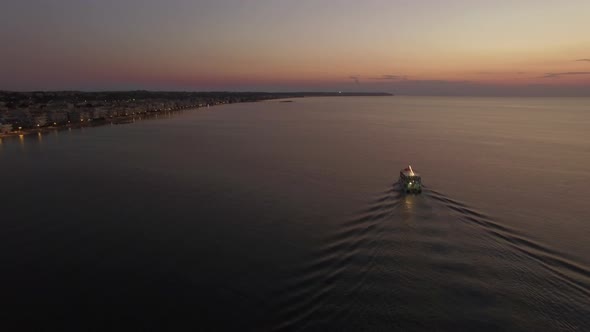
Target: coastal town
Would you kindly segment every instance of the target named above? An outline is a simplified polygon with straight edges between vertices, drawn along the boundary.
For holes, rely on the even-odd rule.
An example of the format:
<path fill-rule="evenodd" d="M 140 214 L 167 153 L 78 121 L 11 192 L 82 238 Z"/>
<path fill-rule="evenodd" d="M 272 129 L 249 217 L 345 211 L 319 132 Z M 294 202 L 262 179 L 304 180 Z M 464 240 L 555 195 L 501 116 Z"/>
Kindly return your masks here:
<path fill-rule="evenodd" d="M 295 98 L 309 96 L 357 96 L 362 95 L 373 96 L 390 94 L 358 93 L 286 93 L 242 92 L 161 92 L 139 91 L 113 92 L 12 92 L 0 91 L 0 137 L 24 135 L 52 130 L 100 125 L 114 123 L 118 124 L 131 122 L 136 117 L 140 116 L 145 117 L 154 116 L 161 113 L 166 113 L 232 103 L 251 102 L 273 99 Z"/>
<path fill-rule="evenodd" d="M 130 122 L 135 116 L 147 116 L 176 111 L 222 104 L 257 101 L 265 99 L 282 98 L 284 95 L 236 93 L 196 93 L 131 91 L 125 92 L 0 92 L 0 136 L 24 135 L 37 132 L 70 127 L 93 126 L 109 123 L 123 123 Z"/>

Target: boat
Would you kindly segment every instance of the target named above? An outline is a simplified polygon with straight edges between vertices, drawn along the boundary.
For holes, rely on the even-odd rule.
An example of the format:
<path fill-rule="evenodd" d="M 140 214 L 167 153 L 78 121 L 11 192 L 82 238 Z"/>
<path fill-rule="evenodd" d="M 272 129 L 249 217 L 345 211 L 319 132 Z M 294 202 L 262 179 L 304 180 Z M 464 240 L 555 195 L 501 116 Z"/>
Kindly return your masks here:
<path fill-rule="evenodd" d="M 409 166 L 400 171 L 400 175 L 399 182 L 404 192 L 409 193 L 413 193 L 417 194 L 422 192 L 422 188 L 421 177 L 418 173 L 413 170 L 411 166 Z"/>

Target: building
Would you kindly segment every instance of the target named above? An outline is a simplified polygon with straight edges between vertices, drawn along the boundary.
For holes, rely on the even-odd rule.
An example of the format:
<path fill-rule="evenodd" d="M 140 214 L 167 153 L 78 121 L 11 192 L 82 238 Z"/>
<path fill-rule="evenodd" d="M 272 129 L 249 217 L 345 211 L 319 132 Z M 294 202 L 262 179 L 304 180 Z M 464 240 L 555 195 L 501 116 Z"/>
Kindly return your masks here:
<path fill-rule="evenodd" d="M 92 111 L 91 118 L 94 120 L 98 120 L 107 118 L 109 115 L 108 109 L 107 109 L 103 107 L 99 107 L 101 108 L 97 108 Z"/>
<path fill-rule="evenodd" d="M 67 121 L 71 123 L 75 123 L 80 122 L 81 119 L 80 114 L 79 112 L 75 111 L 71 111 L 67 113 Z"/>
<path fill-rule="evenodd" d="M 42 127 L 47 125 L 48 121 L 48 117 L 46 113 L 38 113 L 33 116 L 33 125 L 37 127 Z"/>
<path fill-rule="evenodd" d="M 13 125 L 11 124 L 0 124 L 0 134 L 5 134 L 9 133 L 13 131 Z"/>
<path fill-rule="evenodd" d="M 56 125 L 63 124 L 67 122 L 68 120 L 68 113 L 64 111 L 54 111 L 48 113 L 48 120 L 49 124 Z"/>
<path fill-rule="evenodd" d="M 91 118 L 91 112 L 89 111 L 80 111 L 79 114 L 81 123 L 82 122 L 86 122 L 90 120 Z"/>

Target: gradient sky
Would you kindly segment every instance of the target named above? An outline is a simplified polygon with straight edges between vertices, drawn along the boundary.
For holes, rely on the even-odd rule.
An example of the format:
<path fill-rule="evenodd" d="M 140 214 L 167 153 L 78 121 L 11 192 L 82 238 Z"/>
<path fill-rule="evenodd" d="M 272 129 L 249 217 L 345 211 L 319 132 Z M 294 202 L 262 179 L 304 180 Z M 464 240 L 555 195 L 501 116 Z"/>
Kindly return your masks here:
<path fill-rule="evenodd" d="M 0 13 L 0 89 L 9 90 L 110 90 L 133 89 L 171 90 L 330 91 L 383 91 L 406 94 L 525 95 L 590 95 L 590 0 L 514 0 L 510 1 L 450 0 L 403 1 L 399 0 L 297 0 L 174 0 L 164 1 L 142 0 L 113 1 L 45 0 L 21 0 L 3 3 Z"/>

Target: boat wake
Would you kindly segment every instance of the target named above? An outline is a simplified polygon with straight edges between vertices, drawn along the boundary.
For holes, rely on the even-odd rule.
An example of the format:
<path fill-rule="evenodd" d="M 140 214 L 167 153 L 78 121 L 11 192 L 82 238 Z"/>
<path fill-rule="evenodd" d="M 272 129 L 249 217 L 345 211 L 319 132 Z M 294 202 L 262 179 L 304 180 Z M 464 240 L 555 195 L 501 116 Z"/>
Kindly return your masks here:
<path fill-rule="evenodd" d="M 341 225 L 303 265 L 296 268 L 292 275 L 276 293 L 277 320 L 272 326 L 274 330 L 357 330 L 361 329 L 440 330 L 459 330 L 468 329 L 495 330 L 501 327 L 516 330 L 542 329 L 547 330 L 583 330 L 590 327 L 590 270 L 566 255 L 532 240 L 523 233 L 467 205 L 431 188 L 425 187 L 422 195 L 402 195 L 400 186 L 396 183 L 373 199 L 367 206 Z M 515 320 L 511 313 L 513 308 L 518 308 L 520 317 Z"/>
<path fill-rule="evenodd" d="M 491 218 L 466 206 L 458 201 L 453 200 L 438 192 L 429 189 L 427 193 L 430 197 L 441 202 L 447 207 L 460 213 L 459 220 L 468 223 L 472 223 L 477 225 L 482 229 L 486 231 L 495 239 L 502 242 L 507 245 L 541 264 L 548 270 L 552 272 L 557 277 L 568 283 L 584 294 L 590 297 L 590 270 L 587 268 L 575 262 L 564 253 L 552 249 L 534 241 L 521 232 L 493 221 Z"/>

